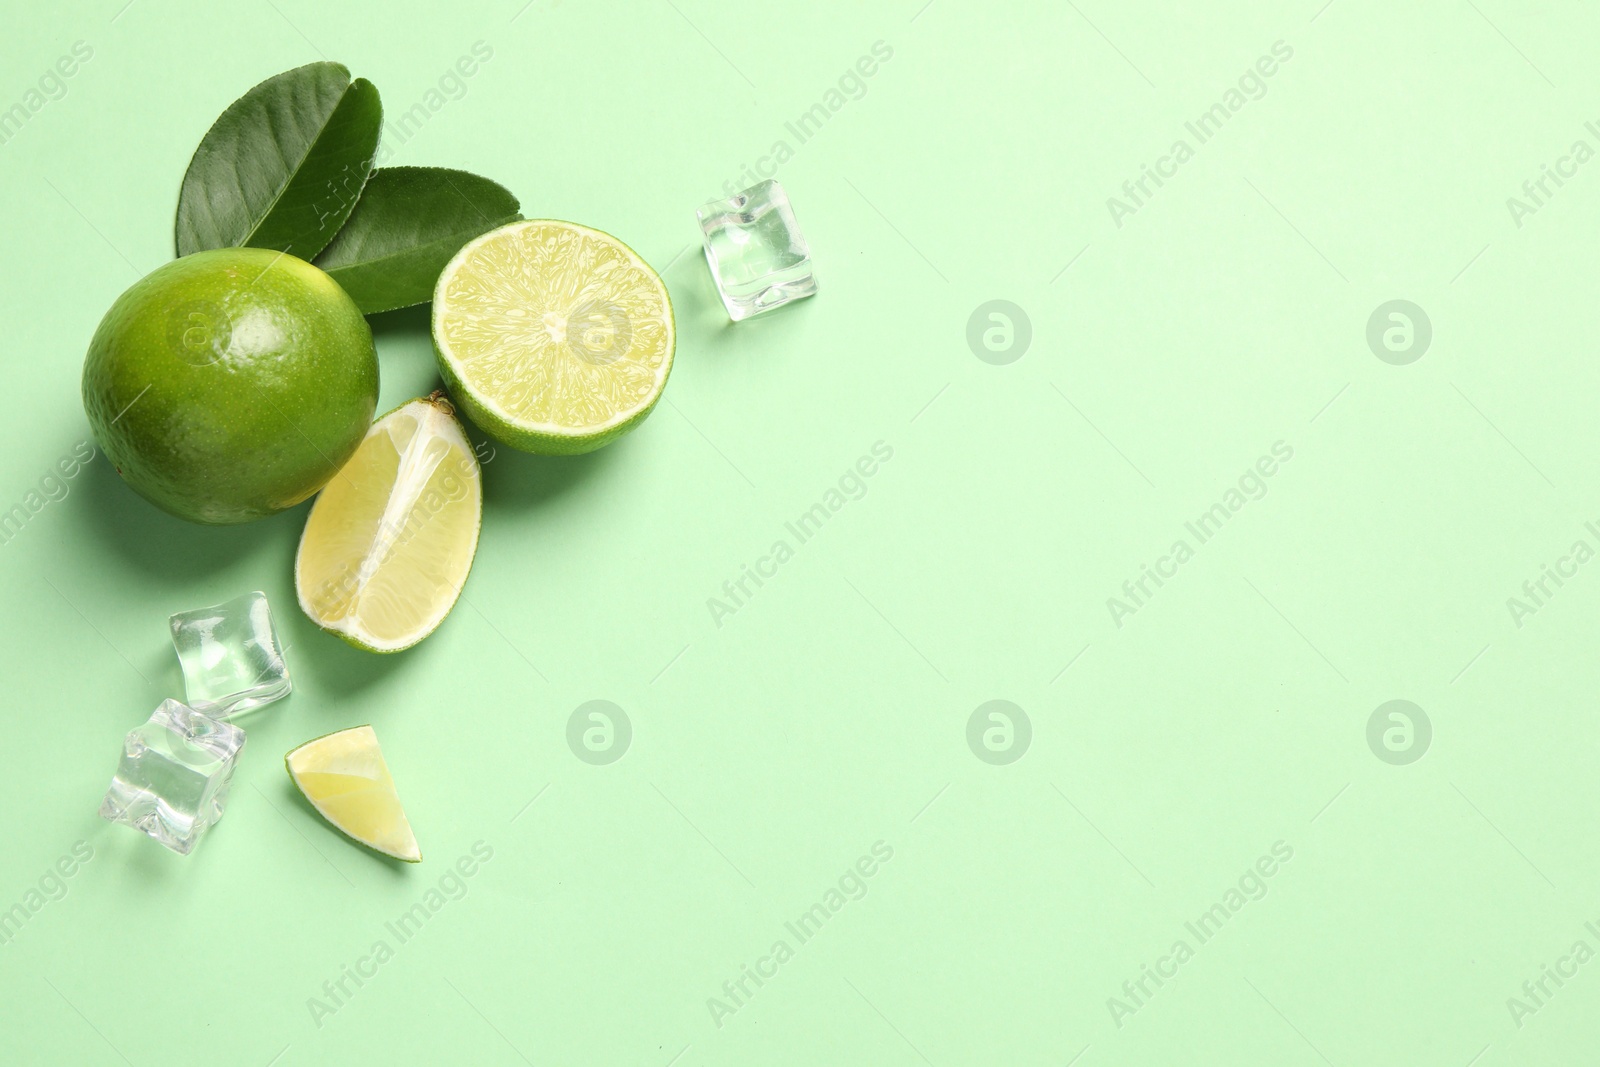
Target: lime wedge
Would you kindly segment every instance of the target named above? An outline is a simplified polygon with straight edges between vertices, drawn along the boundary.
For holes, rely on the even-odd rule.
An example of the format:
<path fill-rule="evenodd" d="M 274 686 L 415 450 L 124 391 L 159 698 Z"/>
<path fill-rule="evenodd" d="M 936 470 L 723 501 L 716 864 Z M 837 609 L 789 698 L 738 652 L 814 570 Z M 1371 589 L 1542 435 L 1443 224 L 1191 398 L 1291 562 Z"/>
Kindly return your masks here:
<path fill-rule="evenodd" d="M 454 606 L 473 562 L 481 520 L 481 475 L 476 456 L 448 402 L 438 394 L 404 404 L 377 421 L 347 463 L 320 494 L 312 508 L 299 547 L 294 570 L 300 607 L 317 625 L 366 650 L 389 653 L 413 646 L 433 631 Z"/>
<path fill-rule="evenodd" d="M 513 222 L 470 241 L 443 270 L 433 295 L 432 324 L 439 365 L 453 397 L 486 433 L 510 447 L 548 455 L 575 454 L 597 449 L 629 431 L 647 416 L 661 395 L 673 361 L 675 332 L 670 300 L 662 280 L 637 254 L 607 233 L 555 219 Z"/>
<path fill-rule="evenodd" d="M 373 727 L 363 725 L 312 740 L 289 753 L 285 760 L 291 779 L 317 811 L 337 829 L 354 840 L 381 853 L 408 862 L 421 862 L 421 853 L 400 802 Z"/>

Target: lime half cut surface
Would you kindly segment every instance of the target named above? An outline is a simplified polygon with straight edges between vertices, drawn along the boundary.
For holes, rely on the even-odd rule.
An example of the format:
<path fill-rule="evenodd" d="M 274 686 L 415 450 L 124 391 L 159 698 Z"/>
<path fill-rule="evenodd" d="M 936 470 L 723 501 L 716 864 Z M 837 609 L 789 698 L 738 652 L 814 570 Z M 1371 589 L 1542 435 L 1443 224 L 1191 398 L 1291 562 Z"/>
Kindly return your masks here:
<path fill-rule="evenodd" d="M 659 399 L 672 365 L 676 335 L 669 296 L 659 275 L 630 248 L 601 231 L 558 220 L 527 220 L 493 230 L 468 243 L 443 270 L 436 287 L 432 308 L 432 327 L 440 368 L 454 398 L 485 432 L 508 446 L 544 455 L 575 454 L 595 450 L 626 433 L 644 419 Z"/>
<path fill-rule="evenodd" d="M 381 853 L 408 862 L 421 862 L 421 852 L 402 806 L 373 728 L 364 724 L 305 743 L 287 755 L 286 766 L 293 782 L 320 815 L 348 837 Z"/>
<path fill-rule="evenodd" d="M 349 461 L 321 492 L 310 512 L 295 562 L 296 588 L 301 608 L 315 624 L 370 652 L 394 652 L 413 646 L 436 628 L 455 604 L 472 564 L 480 531 L 482 503 L 481 473 L 475 453 L 449 403 L 438 394 L 406 403 L 376 421 Z"/>

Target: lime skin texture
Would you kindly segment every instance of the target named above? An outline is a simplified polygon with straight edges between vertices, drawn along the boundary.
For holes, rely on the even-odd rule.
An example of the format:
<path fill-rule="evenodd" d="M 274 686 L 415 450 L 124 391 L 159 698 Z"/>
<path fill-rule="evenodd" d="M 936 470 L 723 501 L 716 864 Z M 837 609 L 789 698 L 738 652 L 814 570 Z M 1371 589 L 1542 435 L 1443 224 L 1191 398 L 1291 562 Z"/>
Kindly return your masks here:
<path fill-rule="evenodd" d="M 370 426 L 378 397 L 379 369 L 370 328 L 351 298 L 325 272 L 291 255 L 264 249 L 230 248 L 193 253 L 153 271 L 120 296 L 100 323 L 86 355 L 82 381 L 83 402 L 94 436 L 116 470 L 135 491 L 174 516 L 205 524 L 245 523 L 294 506 L 316 493 L 356 450 Z"/>

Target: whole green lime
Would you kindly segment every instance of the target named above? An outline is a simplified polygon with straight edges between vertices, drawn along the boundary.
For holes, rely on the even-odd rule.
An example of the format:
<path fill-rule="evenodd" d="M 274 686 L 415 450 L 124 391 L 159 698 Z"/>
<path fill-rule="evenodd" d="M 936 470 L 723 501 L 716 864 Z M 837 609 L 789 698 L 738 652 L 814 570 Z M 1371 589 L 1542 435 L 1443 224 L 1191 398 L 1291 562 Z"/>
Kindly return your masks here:
<path fill-rule="evenodd" d="M 295 505 L 317 492 L 355 451 L 371 424 L 378 395 L 379 371 L 370 329 L 352 299 L 323 271 L 290 255 L 255 248 L 230 248 L 191 254 L 155 270 L 121 295 L 103 319 L 90 344 L 83 371 L 82 394 L 90 425 L 105 455 L 134 490 L 169 513 L 199 523 L 224 524 L 252 521 Z"/>

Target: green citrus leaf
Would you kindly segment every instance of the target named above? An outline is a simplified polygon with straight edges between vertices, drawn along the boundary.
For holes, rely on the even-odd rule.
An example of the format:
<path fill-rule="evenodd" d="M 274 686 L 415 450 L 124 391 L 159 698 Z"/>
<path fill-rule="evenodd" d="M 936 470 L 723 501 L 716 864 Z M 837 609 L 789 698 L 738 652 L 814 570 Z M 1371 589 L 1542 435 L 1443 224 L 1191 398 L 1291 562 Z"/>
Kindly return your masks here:
<path fill-rule="evenodd" d="M 497 183 L 465 171 L 436 167 L 393 167 L 374 171 L 350 219 L 315 262 L 344 288 L 366 314 L 429 302 L 442 269 L 470 239 L 521 217 L 518 199 Z"/>
<path fill-rule="evenodd" d="M 179 256 L 218 247 L 249 246 L 276 249 L 311 261 L 329 242 L 351 214 L 372 167 L 382 124 L 382 107 L 376 87 L 363 79 L 352 80 L 342 64 L 318 61 L 264 80 L 227 108 L 203 138 L 184 177 L 177 212 L 176 243 Z"/>

